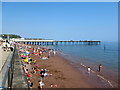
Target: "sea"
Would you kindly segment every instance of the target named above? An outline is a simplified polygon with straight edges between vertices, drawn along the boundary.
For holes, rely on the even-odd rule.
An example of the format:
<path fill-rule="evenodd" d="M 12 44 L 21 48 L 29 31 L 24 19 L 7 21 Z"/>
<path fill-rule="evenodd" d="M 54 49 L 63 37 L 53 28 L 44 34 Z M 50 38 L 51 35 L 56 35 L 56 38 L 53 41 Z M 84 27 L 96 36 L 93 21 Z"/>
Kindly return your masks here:
<path fill-rule="evenodd" d="M 89 83 L 95 87 L 98 88 L 113 88 L 118 87 L 119 83 L 118 82 L 118 54 L 120 50 L 118 48 L 118 42 L 102 42 L 98 45 L 94 45 L 78 44 L 77 43 L 71 44 L 67 44 L 65 43 L 52 46 L 47 46 L 54 49 L 58 51 L 59 55 L 63 57 L 68 61 L 70 62 L 70 64 L 81 72 L 84 79 Z M 99 72 L 98 71 L 99 64 L 102 64 L 102 71 L 101 73 Z M 91 68 L 91 72 L 89 74 L 87 70 L 88 66 L 89 67 Z"/>

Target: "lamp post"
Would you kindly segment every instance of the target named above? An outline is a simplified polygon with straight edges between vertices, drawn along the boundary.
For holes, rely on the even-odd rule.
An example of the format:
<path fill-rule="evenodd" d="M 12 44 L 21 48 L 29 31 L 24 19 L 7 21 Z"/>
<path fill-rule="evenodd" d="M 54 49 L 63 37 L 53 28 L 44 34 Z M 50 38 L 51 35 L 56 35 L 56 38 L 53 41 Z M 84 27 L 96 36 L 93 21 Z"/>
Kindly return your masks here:
<path fill-rule="evenodd" d="M 7 37 L 8 43 L 10 40 L 9 34 L 8 33 Z"/>

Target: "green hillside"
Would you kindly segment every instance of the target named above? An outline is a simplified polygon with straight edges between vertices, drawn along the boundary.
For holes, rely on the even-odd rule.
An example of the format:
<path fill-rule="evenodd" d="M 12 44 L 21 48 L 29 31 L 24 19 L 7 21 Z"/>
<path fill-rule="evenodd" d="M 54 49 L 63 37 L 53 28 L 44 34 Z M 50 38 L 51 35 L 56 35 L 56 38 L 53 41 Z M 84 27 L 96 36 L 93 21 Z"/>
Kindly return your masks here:
<path fill-rule="evenodd" d="M 2 39 L 7 39 L 7 36 L 9 36 L 9 38 L 23 38 L 19 35 L 11 34 L 1 34 L 0 37 L 4 38 Z"/>

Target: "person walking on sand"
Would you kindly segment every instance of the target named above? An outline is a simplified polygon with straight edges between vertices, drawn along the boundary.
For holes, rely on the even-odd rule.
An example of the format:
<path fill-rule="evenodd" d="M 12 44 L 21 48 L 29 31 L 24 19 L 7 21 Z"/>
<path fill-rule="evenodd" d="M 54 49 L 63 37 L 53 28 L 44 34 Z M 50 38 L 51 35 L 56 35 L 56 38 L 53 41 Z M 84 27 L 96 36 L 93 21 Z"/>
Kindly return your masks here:
<path fill-rule="evenodd" d="M 90 70 L 91 70 L 89 66 L 88 68 L 88 74 L 90 74 Z"/>
<path fill-rule="evenodd" d="M 54 57 L 56 55 L 56 51 L 54 49 L 53 53 Z"/>
<path fill-rule="evenodd" d="M 99 72 L 102 72 L 102 64 L 100 64 L 99 67 Z"/>
<path fill-rule="evenodd" d="M 87 68 L 88 72 L 88 79 L 90 79 L 90 71 L 91 71 L 90 67 Z"/>

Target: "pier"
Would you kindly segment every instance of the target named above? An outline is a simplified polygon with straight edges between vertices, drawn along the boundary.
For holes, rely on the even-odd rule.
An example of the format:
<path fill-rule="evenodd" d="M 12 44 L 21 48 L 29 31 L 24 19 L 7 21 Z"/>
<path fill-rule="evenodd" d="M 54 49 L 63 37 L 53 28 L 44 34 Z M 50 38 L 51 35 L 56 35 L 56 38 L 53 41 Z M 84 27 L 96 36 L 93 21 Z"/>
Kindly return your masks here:
<path fill-rule="evenodd" d="M 99 45 L 101 41 L 96 41 L 98 40 L 94 41 L 87 40 L 81 41 L 83 40 L 78 41 L 70 40 L 66 41 L 68 40 L 64 41 L 50 40 L 33 40 L 29 39 L 29 40 L 24 39 L 22 40 L 23 39 L 19 39 L 14 41 L 17 43 L 21 43 L 33 45 Z"/>

